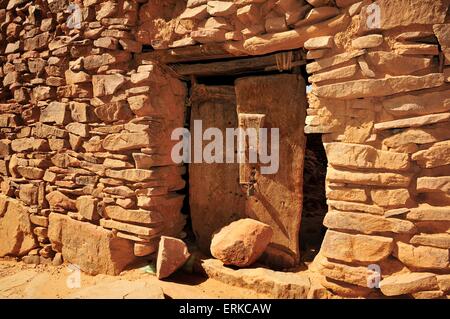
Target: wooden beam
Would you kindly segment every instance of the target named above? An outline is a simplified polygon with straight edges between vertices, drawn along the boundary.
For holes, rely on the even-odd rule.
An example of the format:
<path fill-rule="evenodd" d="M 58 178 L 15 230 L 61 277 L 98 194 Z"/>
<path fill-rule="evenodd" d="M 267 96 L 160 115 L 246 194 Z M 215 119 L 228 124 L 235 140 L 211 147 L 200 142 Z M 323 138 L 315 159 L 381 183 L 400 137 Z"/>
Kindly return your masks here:
<path fill-rule="evenodd" d="M 137 54 L 136 57 L 139 63 L 145 60 L 155 60 L 161 63 L 166 64 L 181 63 L 207 60 L 231 58 L 247 55 L 243 53 L 231 53 L 224 49 L 224 44 L 214 44 L 202 44 L 198 45 L 162 50 L 156 50 L 149 52 Z"/>
<path fill-rule="evenodd" d="M 222 61 L 205 63 L 185 64 L 180 64 L 170 65 L 177 74 L 181 76 L 188 76 L 192 75 L 197 76 L 208 76 L 231 75 L 235 75 L 258 71 L 269 71 L 278 69 L 277 65 L 276 54 L 271 54 L 271 55 L 256 57 L 244 58 Z M 302 59 L 297 61 L 292 61 L 291 65 L 296 66 L 306 64 Z"/>

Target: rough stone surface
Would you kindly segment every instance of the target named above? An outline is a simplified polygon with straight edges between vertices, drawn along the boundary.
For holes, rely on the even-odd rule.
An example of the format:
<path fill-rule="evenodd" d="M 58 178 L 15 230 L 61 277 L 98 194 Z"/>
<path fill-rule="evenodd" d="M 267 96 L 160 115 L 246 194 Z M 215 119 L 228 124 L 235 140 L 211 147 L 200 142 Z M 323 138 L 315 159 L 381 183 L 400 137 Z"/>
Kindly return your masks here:
<path fill-rule="evenodd" d="M 394 275 L 382 280 L 380 283 L 380 288 L 383 293 L 388 296 L 396 296 L 413 293 L 420 291 L 432 290 L 437 288 L 437 280 L 435 275 L 431 273 L 408 273 L 404 274 Z"/>
<path fill-rule="evenodd" d="M 78 265 L 82 271 L 92 275 L 103 273 L 113 275 L 117 275 L 128 266 L 135 261 L 133 250 L 133 245 L 128 241 L 124 239 L 114 237 L 112 232 L 97 226 L 87 223 L 74 220 L 69 217 L 60 214 L 52 213 L 49 217 L 49 238 L 55 250 L 62 253 L 65 261 Z"/>
<path fill-rule="evenodd" d="M 304 273 L 299 273 L 293 274 L 280 271 L 275 271 L 261 267 L 249 269 L 245 268 L 235 270 L 225 266 L 221 261 L 214 259 L 206 259 L 201 262 L 200 269 L 209 277 L 231 285 L 251 289 L 261 293 L 267 294 L 273 298 L 286 299 L 307 299 L 311 286 L 310 278 Z"/>
<path fill-rule="evenodd" d="M 7 255 L 12 256 L 22 256 L 26 254 L 37 246 L 37 242 L 32 230 L 32 226 L 29 218 L 29 214 L 25 208 L 17 201 L 9 200 L 2 217 L 0 213 L 0 257 L 3 257 Z"/>
<path fill-rule="evenodd" d="M 412 234 L 416 232 L 416 226 L 411 222 L 393 218 L 387 218 L 379 216 L 376 216 L 369 214 L 346 212 L 333 211 L 329 211 L 324 220 L 324 225 L 331 229 L 353 231 L 357 231 L 366 234 L 371 234 L 387 232 Z"/>
<path fill-rule="evenodd" d="M 9 230 L 0 234 L 14 239 L 0 245 L 21 255 L 22 260 L 34 264 L 49 264 L 59 251 L 49 243 L 49 215 L 67 216 L 73 229 L 66 234 L 82 248 L 88 232 L 111 234 L 125 244 L 115 251 L 128 257 L 154 254 L 160 236 L 181 237 L 186 218 L 180 212 L 182 208 L 185 169 L 171 160 L 171 131 L 185 125 L 186 100 L 191 103 L 191 117 L 213 127 L 280 127 L 279 171 L 273 175 L 262 174 L 260 165 L 207 163 L 189 165 L 191 217 L 199 246 L 208 253 L 212 233 L 233 221 L 247 216 L 265 223 L 273 229 L 272 240 L 259 261 L 270 267 L 289 268 L 299 263 L 300 248 L 307 249 L 306 257 L 319 249 L 321 221 L 330 229 L 319 257 L 312 264 L 321 266 L 308 282 L 277 275 L 274 283 L 249 274 L 224 276 L 234 283 L 280 289 L 274 295 L 318 297 L 382 297 L 384 291 L 364 287 L 364 266 L 380 258 L 384 281 L 398 275 L 435 273 L 440 287 L 420 284 L 397 292 L 412 298 L 448 298 L 447 274 L 448 270 L 449 174 L 450 71 L 449 0 L 329 0 L 147 1 L 83 1 L 81 26 L 72 28 L 65 18 L 66 0 L 33 1 L 13 0 L 0 4 L 0 61 L 0 218 Z M 188 101 L 186 87 L 176 73 L 189 65 L 190 70 L 202 68 L 215 73 L 225 65 L 245 65 L 235 73 L 246 74 L 252 64 L 272 60 L 257 70 L 288 71 L 278 75 L 240 76 L 234 86 L 192 84 Z M 325 169 L 313 149 L 306 149 L 304 133 L 320 133 L 328 156 L 327 180 L 311 180 L 309 175 Z M 10 200 L 17 201 L 29 218 L 12 218 L 7 204 Z M 295 70 L 305 63 L 311 85 L 305 101 L 305 86 Z M 17 235 L 23 227 L 40 245 L 26 254 L 33 241 Z M 92 264 L 93 258 L 85 257 L 84 265 Z M 299 293 L 285 287 L 292 282 Z M 252 59 L 232 60 L 252 54 Z M 100 271 L 111 271 L 112 267 L 104 266 Z M 342 243 L 337 249 L 333 237 Z M 204 65 L 214 60 L 213 68 Z"/>
<path fill-rule="evenodd" d="M 262 254 L 271 240 L 273 233 L 272 229 L 267 225 L 251 219 L 242 219 L 232 223 L 213 235 L 211 246 L 211 251 L 212 255 L 222 261 L 224 264 L 245 267 L 250 265 L 256 261 Z"/>
<path fill-rule="evenodd" d="M 177 270 L 183 266 L 189 258 L 190 254 L 185 243 L 180 239 L 162 236 L 159 243 L 157 259 L 157 275 L 158 279 L 166 278 L 172 274 Z"/>
<path fill-rule="evenodd" d="M 409 245 L 398 241 L 396 254 L 399 260 L 405 264 L 411 267 L 418 269 L 448 269 L 449 263 L 449 254 L 448 249 L 444 249 L 432 247 L 424 246 L 417 246 Z"/>
<path fill-rule="evenodd" d="M 377 236 L 357 235 L 353 235 L 329 230 L 326 234 L 322 246 L 321 251 L 325 257 L 341 260 L 347 262 L 377 262 L 382 260 L 388 256 L 392 251 L 394 246 L 391 238 Z M 344 247 L 349 247 L 346 249 L 341 249 Z"/>

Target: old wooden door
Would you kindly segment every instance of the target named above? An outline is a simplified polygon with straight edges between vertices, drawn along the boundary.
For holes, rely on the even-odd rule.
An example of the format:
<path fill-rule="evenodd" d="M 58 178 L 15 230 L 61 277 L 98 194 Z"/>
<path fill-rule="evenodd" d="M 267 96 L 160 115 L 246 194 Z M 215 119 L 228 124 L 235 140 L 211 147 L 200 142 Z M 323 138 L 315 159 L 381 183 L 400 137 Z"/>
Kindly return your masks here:
<path fill-rule="evenodd" d="M 270 225 L 274 231 L 272 241 L 261 261 L 275 268 L 293 267 L 299 262 L 299 233 L 301 217 L 303 165 L 306 140 L 303 131 L 306 112 L 306 101 L 304 80 L 300 76 L 293 74 L 274 75 L 245 77 L 237 79 L 234 87 L 201 87 L 201 98 L 194 97 L 191 118 L 191 128 L 194 119 L 203 119 L 203 131 L 208 127 L 233 128 L 267 128 L 269 137 L 271 128 L 279 128 L 279 161 L 278 170 L 272 174 L 263 174 L 261 170 L 264 164 L 239 163 L 231 164 L 191 164 L 189 169 L 190 177 L 190 203 L 193 228 L 202 251 L 208 252 L 212 233 L 234 220 L 247 217 L 259 220 Z M 269 154 L 273 151 L 269 142 Z"/>
<path fill-rule="evenodd" d="M 238 79 L 235 83 L 235 88 L 237 100 L 237 111 L 241 118 L 246 114 L 260 114 L 265 116 L 263 126 L 268 129 L 279 128 L 279 168 L 275 174 L 261 174 L 261 164 L 255 165 L 254 190 L 252 195 L 246 197 L 246 215 L 270 225 L 274 231 L 272 242 L 267 250 L 264 258 L 266 263 L 275 267 L 289 267 L 298 263 L 299 255 L 299 231 L 301 219 L 303 164 L 306 141 L 303 131 L 306 111 L 305 83 L 302 78 L 294 74 L 280 74 L 280 75 L 248 77 Z"/>
<path fill-rule="evenodd" d="M 239 165 L 231 163 L 203 163 L 196 163 L 192 162 L 189 166 L 189 197 L 192 225 L 198 244 L 201 250 L 208 254 L 213 232 L 230 223 L 245 216 L 245 197 L 239 185 Z M 191 137 L 198 133 L 203 134 L 203 132 L 195 132 L 193 121 L 202 120 L 203 131 L 209 128 L 218 128 L 223 131 L 227 128 L 237 127 L 236 98 L 233 86 L 213 86 L 197 85 L 192 88 L 191 101 Z M 202 141 L 202 149 L 210 142 Z M 191 150 L 195 152 L 193 144 Z"/>

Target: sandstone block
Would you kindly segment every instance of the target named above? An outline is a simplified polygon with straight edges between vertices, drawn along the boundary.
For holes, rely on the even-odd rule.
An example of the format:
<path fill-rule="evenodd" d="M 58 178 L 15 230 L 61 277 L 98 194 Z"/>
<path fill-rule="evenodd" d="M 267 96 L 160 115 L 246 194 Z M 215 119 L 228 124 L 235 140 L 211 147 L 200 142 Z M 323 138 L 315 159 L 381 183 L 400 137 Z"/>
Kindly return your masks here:
<path fill-rule="evenodd" d="M 23 177 L 30 180 L 38 180 L 43 178 L 45 171 L 42 169 L 34 167 L 30 167 L 18 166 L 17 168 L 17 172 Z"/>
<path fill-rule="evenodd" d="M 102 144 L 104 149 L 110 151 L 123 151 L 144 148 L 150 146 L 150 139 L 149 134 L 145 132 L 139 133 L 126 133 L 112 134 L 107 136 L 104 140 Z"/>
<path fill-rule="evenodd" d="M 43 227 L 48 227 L 49 223 L 49 221 L 48 217 L 37 215 L 30 215 L 30 220 L 32 224 Z"/>
<path fill-rule="evenodd" d="M 410 243 L 414 245 L 430 246 L 440 248 L 446 249 L 450 249 L 450 234 L 444 233 L 442 234 L 421 234 L 415 235 L 412 239 L 411 237 Z"/>
<path fill-rule="evenodd" d="M 411 200 L 411 196 L 408 189 L 380 189 L 376 190 L 371 190 L 371 197 L 374 203 L 379 206 L 384 207 L 388 207 L 393 208 L 398 207 L 402 207 L 408 204 Z"/>
<path fill-rule="evenodd" d="M 446 91 L 439 91 L 437 92 L 427 93 L 415 95 L 404 95 L 397 97 L 383 100 L 382 103 L 385 110 L 394 115 L 401 116 L 413 116 L 445 112 L 450 111 L 450 92 Z"/>
<path fill-rule="evenodd" d="M 386 173 L 365 173 L 353 171 L 338 170 L 334 168 L 328 168 L 327 175 L 326 179 L 331 182 L 341 183 L 345 183 L 361 185 L 383 186 L 402 187 L 408 187 L 411 181 L 411 176 L 408 174 Z"/>
<path fill-rule="evenodd" d="M 354 76 L 358 70 L 358 68 L 356 64 L 352 65 L 351 65 L 329 71 L 317 73 L 313 75 L 308 78 L 309 82 L 315 83 L 318 82 L 331 80 L 335 80 L 348 78 Z M 313 124 L 311 123 L 305 123 L 308 124 Z"/>
<path fill-rule="evenodd" d="M 71 211 L 76 211 L 76 202 L 68 197 L 62 193 L 58 191 L 53 191 L 46 195 L 46 198 L 49 203 L 50 207 L 58 210 Z"/>
<path fill-rule="evenodd" d="M 450 221 L 450 217 L 448 213 L 449 209 L 448 207 L 442 207 L 432 206 L 427 204 L 423 204 L 416 208 L 412 208 L 407 215 L 407 219 L 414 221 Z"/>
<path fill-rule="evenodd" d="M 407 26 L 417 24 L 432 24 L 443 23 L 445 20 L 448 4 L 448 0 L 400 0 L 396 1 L 386 0 L 377 0 L 376 3 L 383 14 L 381 15 L 379 29 L 386 30 L 402 26 Z M 362 8 L 360 15 L 361 21 L 361 32 L 373 30 L 369 27 L 374 25 L 370 23 L 373 11 L 367 9 L 367 6 Z M 402 8 L 400 15 L 399 13 L 399 8 Z"/>
<path fill-rule="evenodd" d="M 439 192 L 450 193 L 450 176 L 439 176 L 437 177 L 421 177 L 417 179 L 417 191 L 423 193 L 435 192 Z"/>
<path fill-rule="evenodd" d="M 39 122 L 40 123 L 36 123 L 36 124 L 32 131 L 32 135 L 38 138 L 49 138 L 53 137 L 58 138 L 65 138 L 67 137 L 67 133 L 65 130 L 49 125 L 44 124 Z"/>
<path fill-rule="evenodd" d="M 309 50 L 320 49 L 332 48 L 333 44 L 334 44 L 333 37 L 331 36 L 323 36 L 321 37 L 311 38 L 304 43 L 304 48 Z"/>
<path fill-rule="evenodd" d="M 150 99 L 148 95 L 136 95 L 138 96 L 133 96 L 128 98 L 127 100 L 130 107 L 134 114 L 138 116 L 148 116 L 158 114 L 158 112 L 152 104 Z"/>
<path fill-rule="evenodd" d="M 393 135 L 383 140 L 383 145 L 394 148 L 414 143 L 419 145 L 423 144 L 434 143 L 439 141 L 446 140 L 448 136 L 445 130 L 448 124 L 444 123 L 440 124 L 434 125 L 428 127 L 420 128 L 415 128 L 407 129 L 399 133 Z"/>
<path fill-rule="evenodd" d="M 332 207 L 338 210 L 345 211 L 353 211 L 364 212 L 377 215 L 383 215 L 385 210 L 381 207 L 374 205 L 372 205 L 361 203 L 348 202 L 344 201 L 327 200 L 327 204 L 331 207 Z"/>
<path fill-rule="evenodd" d="M 318 267 L 319 273 L 323 275 L 334 280 L 340 281 L 363 287 L 367 287 L 370 277 L 375 276 L 375 272 L 371 270 L 364 266 L 351 266 L 330 261 L 319 254 L 314 261 L 314 266 Z"/>
<path fill-rule="evenodd" d="M 411 74 L 418 71 L 426 69 L 430 67 L 432 62 L 432 59 L 428 57 L 412 56 L 407 56 L 399 54 L 393 51 L 392 52 L 380 51 L 376 51 L 372 52 L 368 52 L 365 57 L 368 63 L 372 69 L 380 73 L 383 73 L 391 75 L 406 75 Z M 384 99 L 383 102 L 384 105 Z"/>
<path fill-rule="evenodd" d="M 331 211 L 326 214 L 324 221 L 324 225 L 328 228 L 337 230 L 352 231 L 360 232 L 366 234 L 370 234 L 390 232 L 401 234 L 412 234 L 416 232 L 416 227 L 412 222 L 393 218 L 388 218 L 361 213 Z"/>
<path fill-rule="evenodd" d="M 431 273 L 407 273 L 405 274 L 399 274 L 390 276 L 380 282 L 380 288 L 383 294 L 387 296 L 396 296 L 414 293 L 420 291 L 431 290 L 437 288 L 437 280 L 435 275 Z"/>
<path fill-rule="evenodd" d="M 367 52 L 364 50 L 358 50 L 356 51 L 351 52 L 347 52 L 340 54 L 336 55 L 332 57 L 321 59 L 318 61 L 310 63 L 306 66 L 306 69 L 309 74 L 318 72 L 346 62 L 351 60 L 357 57 L 361 56 Z"/>
<path fill-rule="evenodd" d="M 179 17 L 181 19 L 187 19 L 202 20 L 208 17 L 207 5 L 205 4 L 197 7 L 191 8 L 188 7 Z"/>
<path fill-rule="evenodd" d="M 377 150 L 370 146 L 354 144 L 338 143 L 327 143 L 325 146 L 329 163 L 336 166 L 340 166 L 354 168 L 390 169 L 393 170 L 408 170 L 410 165 L 409 162 L 409 158 L 407 154 L 382 151 Z"/>
<path fill-rule="evenodd" d="M 106 49 L 112 50 L 116 50 L 118 47 L 118 40 L 112 37 L 101 37 L 94 41 L 94 46 Z"/>
<path fill-rule="evenodd" d="M 238 9 L 237 10 L 237 18 L 245 25 L 251 25 L 256 24 L 260 21 L 261 17 L 261 13 L 259 5 L 255 4 L 249 4 L 247 5 L 242 7 Z"/>
<path fill-rule="evenodd" d="M 207 4 L 207 12 L 212 16 L 228 16 L 235 13 L 237 9 L 236 5 L 232 2 L 222 1 L 208 1 Z"/>
<path fill-rule="evenodd" d="M 16 200 L 8 200 L 8 204 L 4 214 L 0 214 L 0 258 L 8 255 L 13 256 L 23 256 L 36 247 L 38 244 L 33 233 L 28 211 Z"/>
<path fill-rule="evenodd" d="M 438 114 L 424 115 L 422 116 L 411 118 L 396 120 L 380 123 L 375 124 L 374 128 L 378 131 L 401 128 L 419 127 L 433 124 L 437 123 L 450 121 L 450 113 L 440 113 Z"/>
<path fill-rule="evenodd" d="M 340 260 L 347 262 L 365 262 L 367 263 L 378 262 L 389 256 L 392 251 L 394 246 L 392 238 L 376 236 L 358 235 L 354 235 L 328 230 L 324 238 L 321 249 L 321 252 L 325 257 Z"/>
<path fill-rule="evenodd" d="M 44 151 L 48 149 L 48 145 L 47 141 L 43 139 L 27 138 L 20 138 L 18 139 L 14 139 L 11 143 L 11 149 L 15 152 L 23 152 L 40 151 Z"/>
<path fill-rule="evenodd" d="M 449 253 L 448 249 L 444 249 L 426 246 L 415 246 L 407 244 L 401 242 L 397 242 L 397 248 L 395 254 L 397 258 L 407 266 L 419 269 L 448 269 L 449 263 Z"/>
<path fill-rule="evenodd" d="M 119 102 L 113 102 L 109 103 L 96 107 L 94 111 L 97 117 L 101 120 L 108 123 L 117 121 L 122 120 L 130 120 L 134 116 L 128 104 L 124 100 Z"/>
<path fill-rule="evenodd" d="M 164 222 L 163 216 L 157 211 L 135 210 L 125 209 L 121 207 L 117 206 L 105 206 L 105 212 L 106 216 L 114 220 L 133 223 L 155 226 L 160 225 Z"/>
<path fill-rule="evenodd" d="M 158 245 L 157 244 L 143 243 L 135 243 L 134 246 L 134 252 L 135 256 L 141 257 L 150 255 L 157 251 L 158 247 Z"/>
<path fill-rule="evenodd" d="M 75 204 L 78 212 L 79 214 L 88 220 L 93 221 L 97 221 L 100 217 L 98 213 L 98 199 L 97 199 L 92 196 L 88 195 L 86 196 L 82 196 L 78 197 Z"/>
<path fill-rule="evenodd" d="M 69 124 L 65 127 L 68 132 L 74 134 L 78 136 L 84 137 L 88 137 L 89 133 L 89 126 L 86 124 L 79 123 L 75 122 Z"/>
<path fill-rule="evenodd" d="M 410 75 L 391 77 L 380 79 L 371 79 L 350 81 L 342 83 L 331 84 L 322 86 L 316 88 L 315 94 L 320 97 L 324 97 L 340 99 L 351 99 L 393 95 L 399 93 L 407 92 L 441 86 L 444 82 L 443 74 L 435 73 L 419 77 Z"/>
<path fill-rule="evenodd" d="M 347 187 L 343 188 L 336 188 L 332 187 L 328 189 L 326 194 L 328 199 L 341 201 L 362 202 L 366 202 L 368 199 L 368 197 L 365 189 L 361 188 L 351 188 Z"/>
<path fill-rule="evenodd" d="M 156 179 L 157 175 L 155 171 L 154 170 L 132 169 L 127 169 L 125 170 L 118 171 L 110 170 L 106 170 L 105 172 L 106 176 L 114 178 L 121 179 L 133 182 L 141 182 L 150 181 L 148 180 Z"/>
<path fill-rule="evenodd" d="M 113 74 L 111 75 L 94 75 L 92 78 L 93 92 L 94 96 L 98 97 L 110 95 L 114 94 L 126 81 L 123 75 L 117 74 Z"/>
<path fill-rule="evenodd" d="M 104 2 L 100 4 L 96 7 L 96 21 L 100 21 L 104 18 L 106 18 L 114 16 L 117 12 L 119 8 L 118 4 L 115 2 L 111 2 L 107 1 L 109 2 Z"/>
<path fill-rule="evenodd" d="M 40 117 L 40 122 L 45 123 L 54 123 L 62 125 L 64 125 L 70 122 L 70 115 L 69 110 L 66 103 L 55 102 L 51 102 L 46 108 L 42 110 Z"/>
<path fill-rule="evenodd" d="M 317 8 L 313 8 L 307 12 L 305 18 L 298 21 L 294 24 L 296 28 L 301 27 L 309 26 L 320 22 L 324 22 L 324 21 L 337 16 L 340 12 L 338 9 L 333 6 L 325 6 Z"/>
<path fill-rule="evenodd" d="M 395 52 L 402 55 L 439 55 L 439 49 L 437 45 L 429 44 L 424 44 L 420 43 L 416 44 L 411 44 L 395 43 L 394 46 Z"/>
<path fill-rule="evenodd" d="M 448 275 L 438 275 L 437 278 L 439 289 L 444 292 L 447 293 L 450 291 L 450 274 L 446 274 Z"/>
<path fill-rule="evenodd" d="M 272 238 L 273 232 L 270 226 L 255 220 L 249 219 L 241 219 L 230 224 L 224 227 L 215 234 L 213 236 L 211 244 L 211 254 L 216 258 L 222 261 L 224 264 L 245 267 L 250 265 L 256 261 L 263 253 Z"/>
<path fill-rule="evenodd" d="M 61 214 L 52 213 L 49 217 L 49 226 L 48 233 L 53 249 L 62 253 L 64 260 L 77 265 L 85 272 L 92 275 L 101 274 L 117 275 L 129 265 L 135 261 L 135 257 L 133 253 L 133 243 L 127 240 L 115 237 L 112 232 L 97 226 L 88 223 L 77 221 Z"/>
<path fill-rule="evenodd" d="M 141 226 L 130 224 L 119 222 L 113 220 L 101 219 L 100 221 L 100 225 L 106 228 L 110 229 L 114 229 L 125 232 L 133 234 L 140 236 L 144 236 L 149 239 L 158 237 L 162 234 L 163 227 L 159 226 L 156 228 L 152 228 Z"/>
<path fill-rule="evenodd" d="M 25 184 L 20 187 L 19 192 L 19 197 L 25 204 L 30 205 L 37 205 L 38 201 L 38 187 L 32 184 Z"/>
<path fill-rule="evenodd" d="M 288 25 L 287 27 L 286 21 L 284 17 L 274 17 L 265 20 L 265 29 L 268 33 L 272 33 L 285 31 L 288 30 Z"/>
<path fill-rule="evenodd" d="M 374 48 L 380 46 L 383 42 L 383 36 L 379 34 L 372 34 L 370 35 L 364 36 L 356 38 L 357 39 L 352 40 L 352 47 L 356 49 L 361 49 Z"/>
<path fill-rule="evenodd" d="M 418 162 L 419 166 L 426 168 L 432 168 L 440 166 L 449 165 L 450 163 L 450 141 L 442 141 L 444 142 L 439 142 L 433 145 L 429 149 L 417 152 L 412 155 L 412 159 Z"/>
<path fill-rule="evenodd" d="M 73 72 L 73 71 L 69 69 L 70 70 L 65 71 L 65 79 L 67 84 L 70 85 L 79 83 L 83 83 L 90 82 L 91 80 L 91 76 L 87 73 L 82 71 L 78 72 Z"/>
<path fill-rule="evenodd" d="M 162 279 L 169 276 L 184 265 L 190 256 L 186 244 L 182 240 L 170 237 L 162 236 L 159 243 L 157 261 L 157 275 L 158 279 Z"/>

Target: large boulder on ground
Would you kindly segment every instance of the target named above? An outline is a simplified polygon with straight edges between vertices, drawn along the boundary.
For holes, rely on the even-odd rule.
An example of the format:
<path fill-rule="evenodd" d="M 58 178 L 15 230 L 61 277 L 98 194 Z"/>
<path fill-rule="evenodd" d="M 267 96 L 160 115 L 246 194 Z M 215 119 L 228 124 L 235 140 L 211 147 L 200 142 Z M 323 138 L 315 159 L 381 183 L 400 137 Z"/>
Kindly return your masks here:
<path fill-rule="evenodd" d="M 34 235 L 33 234 L 32 226 L 29 218 L 29 214 L 24 206 L 23 206 L 16 200 L 6 200 L 3 195 L 0 202 L 0 257 L 3 257 L 7 255 L 14 256 L 22 256 L 27 254 L 31 250 L 35 248 L 38 244 Z"/>
<path fill-rule="evenodd" d="M 166 236 L 162 236 L 160 240 L 158 251 L 157 260 L 157 278 L 161 279 L 165 278 L 169 276 L 184 265 L 189 258 L 190 254 L 186 245 L 182 240 Z"/>
<path fill-rule="evenodd" d="M 211 254 L 216 258 L 220 260 L 227 265 L 233 265 L 241 267 L 245 267 L 250 265 L 256 261 L 264 252 L 271 240 L 273 233 L 273 231 L 271 227 L 261 222 L 251 219 L 241 219 L 230 224 L 224 227 L 213 236 L 211 246 Z"/>
<path fill-rule="evenodd" d="M 91 275 L 102 274 L 117 275 L 136 259 L 133 252 L 134 247 L 132 242 L 121 238 L 115 237 L 111 231 L 95 225 L 85 222 L 80 222 L 62 214 L 52 213 L 49 217 L 49 226 L 48 235 L 54 250 L 62 253 L 65 261 L 79 266 L 81 270 Z"/>

